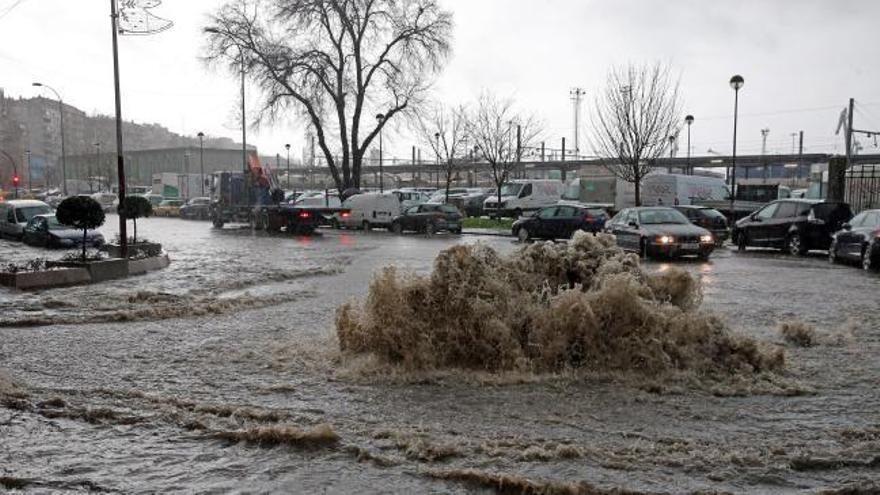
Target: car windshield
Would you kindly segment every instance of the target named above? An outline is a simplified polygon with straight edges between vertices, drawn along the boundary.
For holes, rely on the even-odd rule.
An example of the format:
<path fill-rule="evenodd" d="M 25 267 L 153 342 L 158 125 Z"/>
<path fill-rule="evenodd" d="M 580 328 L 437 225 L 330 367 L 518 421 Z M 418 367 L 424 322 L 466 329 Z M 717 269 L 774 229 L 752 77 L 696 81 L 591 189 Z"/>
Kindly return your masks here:
<path fill-rule="evenodd" d="M 30 206 L 20 207 L 16 208 L 16 215 L 18 222 L 23 223 L 28 222 L 32 218 L 37 215 L 49 214 L 52 210 L 47 206 L 39 205 L 37 206 Z"/>
<path fill-rule="evenodd" d="M 52 215 L 52 216 L 45 216 L 48 226 L 49 230 L 59 230 L 70 229 L 70 227 L 62 224 L 57 220 L 56 216 Z"/>
<path fill-rule="evenodd" d="M 686 217 L 676 210 L 670 209 L 648 209 L 646 210 L 639 211 L 639 220 L 641 224 L 685 224 L 689 223 Z"/>
<path fill-rule="evenodd" d="M 725 218 L 723 214 L 714 209 L 708 208 L 706 209 L 699 209 L 698 211 L 700 215 L 704 217 L 713 219 L 720 218 Z"/>
<path fill-rule="evenodd" d="M 439 206 L 439 210 L 446 213 L 458 213 L 458 209 L 455 206 L 451 205 L 444 204 Z"/>
<path fill-rule="evenodd" d="M 501 189 L 501 196 L 518 196 L 523 187 L 523 184 L 505 184 Z"/>

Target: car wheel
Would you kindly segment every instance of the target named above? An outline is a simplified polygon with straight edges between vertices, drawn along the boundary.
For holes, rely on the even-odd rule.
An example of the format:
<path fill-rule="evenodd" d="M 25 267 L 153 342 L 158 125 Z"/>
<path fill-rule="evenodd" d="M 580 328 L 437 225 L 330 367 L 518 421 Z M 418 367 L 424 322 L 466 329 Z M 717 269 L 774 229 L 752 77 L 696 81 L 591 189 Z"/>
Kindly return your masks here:
<path fill-rule="evenodd" d="M 828 253 L 829 263 L 836 264 L 840 262 L 840 260 L 837 254 L 837 241 L 838 240 L 834 239 L 829 247 Z"/>
<path fill-rule="evenodd" d="M 739 233 L 737 240 L 737 247 L 738 251 L 743 252 L 747 249 L 748 241 L 746 232 L 744 231 Z"/>
<path fill-rule="evenodd" d="M 529 232 L 527 228 L 521 226 L 517 233 L 517 238 L 518 238 L 520 242 L 527 242 L 530 238 L 531 237 Z"/>
<path fill-rule="evenodd" d="M 801 236 L 796 233 L 792 233 L 789 237 L 786 244 L 787 250 L 791 255 L 798 256 L 803 256 L 808 251 L 804 248 Z"/>
<path fill-rule="evenodd" d="M 335 218 L 331 218 L 330 221 L 330 225 L 332 229 L 338 230 L 340 229 L 340 225 L 338 220 Z"/>
<path fill-rule="evenodd" d="M 391 226 L 391 229 L 394 234 L 401 235 L 403 232 L 402 224 L 398 222 L 394 222 Z"/>
<path fill-rule="evenodd" d="M 425 226 L 425 231 L 426 235 L 431 236 L 435 234 L 437 230 L 435 224 L 431 222 L 430 222 Z"/>
<path fill-rule="evenodd" d="M 371 231 L 372 229 L 370 222 L 365 220 L 362 224 L 362 227 L 364 231 Z"/>
<path fill-rule="evenodd" d="M 871 246 L 869 245 L 863 250 L 862 259 L 862 268 L 866 271 L 875 271 L 877 268 L 877 263 L 874 263 L 874 260 L 872 260 L 871 251 Z"/>
<path fill-rule="evenodd" d="M 461 235 L 462 233 L 462 229 L 460 228 L 455 229 L 451 230 L 451 234 L 452 233 L 456 235 Z"/>

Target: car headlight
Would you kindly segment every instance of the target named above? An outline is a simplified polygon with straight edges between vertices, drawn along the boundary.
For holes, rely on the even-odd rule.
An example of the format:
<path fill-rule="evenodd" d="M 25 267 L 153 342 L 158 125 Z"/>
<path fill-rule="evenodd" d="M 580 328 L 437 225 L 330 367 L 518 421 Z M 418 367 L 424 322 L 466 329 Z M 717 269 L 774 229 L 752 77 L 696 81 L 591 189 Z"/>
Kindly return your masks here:
<path fill-rule="evenodd" d="M 655 241 L 659 244 L 672 244 L 674 241 L 674 237 L 670 236 L 658 236 Z"/>
<path fill-rule="evenodd" d="M 703 243 L 713 243 L 714 241 L 713 236 L 711 235 L 704 235 L 700 236 L 700 242 Z"/>

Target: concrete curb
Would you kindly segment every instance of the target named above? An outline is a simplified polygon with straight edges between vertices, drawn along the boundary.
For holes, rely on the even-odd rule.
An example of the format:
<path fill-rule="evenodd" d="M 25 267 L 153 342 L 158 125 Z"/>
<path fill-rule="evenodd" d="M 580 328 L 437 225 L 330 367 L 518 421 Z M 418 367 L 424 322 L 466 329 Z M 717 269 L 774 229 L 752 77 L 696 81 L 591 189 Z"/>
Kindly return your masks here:
<path fill-rule="evenodd" d="M 515 238 L 511 233 L 507 231 L 487 229 L 480 229 L 478 230 L 472 229 L 468 230 L 462 230 L 462 235 L 476 235 L 489 236 L 506 237 Z"/>

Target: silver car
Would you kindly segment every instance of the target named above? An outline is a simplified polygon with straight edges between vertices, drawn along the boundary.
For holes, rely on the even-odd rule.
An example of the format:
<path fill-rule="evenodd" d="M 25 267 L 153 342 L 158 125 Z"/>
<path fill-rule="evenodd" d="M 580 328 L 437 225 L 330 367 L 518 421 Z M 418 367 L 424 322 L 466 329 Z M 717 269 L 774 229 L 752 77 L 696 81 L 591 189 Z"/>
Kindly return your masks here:
<path fill-rule="evenodd" d="M 11 201 L 0 202 L 0 236 L 17 240 L 21 240 L 24 228 L 30 219 L 37 215 L 49 214 L 53 213 L 51 207 L 42 201 L 32 200 L 9 200 Z"/>

